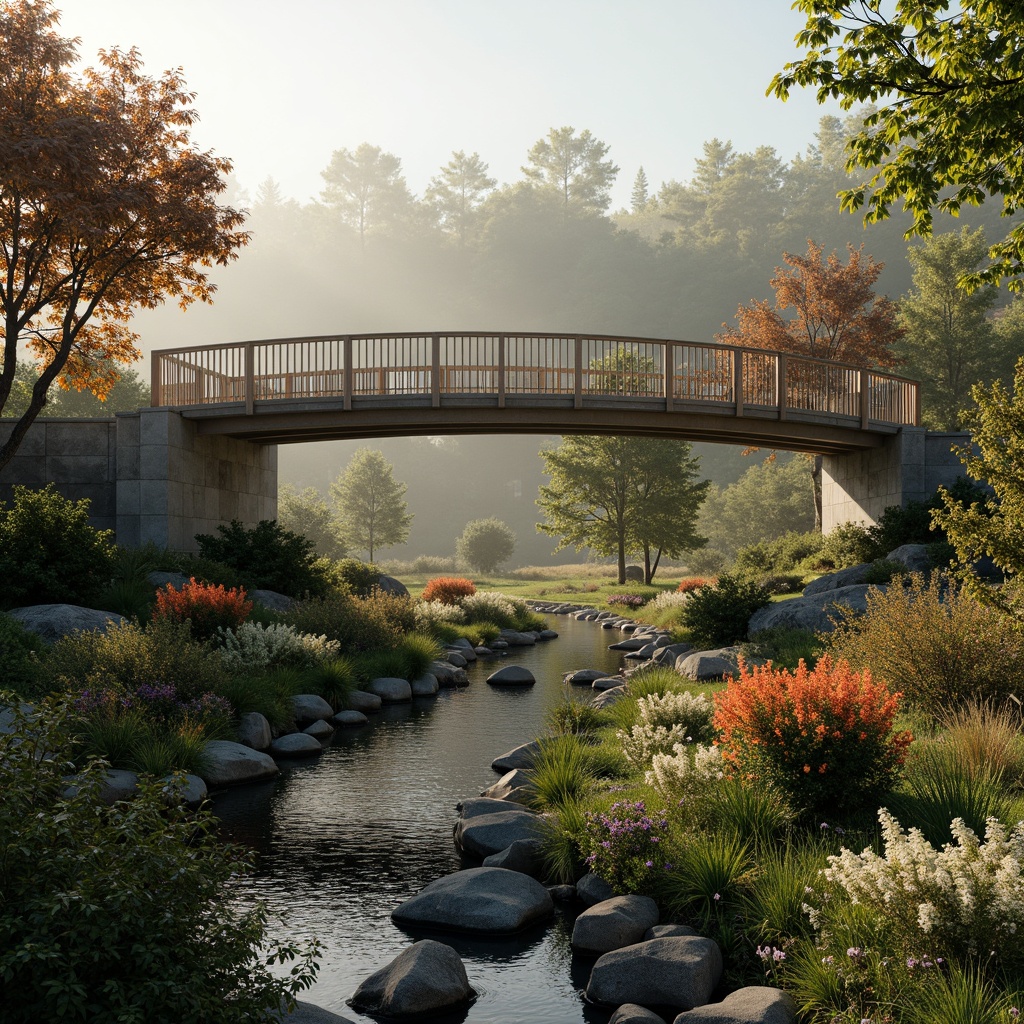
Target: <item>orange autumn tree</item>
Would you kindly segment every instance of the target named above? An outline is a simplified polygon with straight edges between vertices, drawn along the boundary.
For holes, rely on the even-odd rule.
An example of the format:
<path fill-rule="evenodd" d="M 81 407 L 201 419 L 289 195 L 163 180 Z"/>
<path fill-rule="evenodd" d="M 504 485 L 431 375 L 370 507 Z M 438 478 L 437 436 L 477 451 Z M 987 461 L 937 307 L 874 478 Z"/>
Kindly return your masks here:
<path fill-rule="evenodd" d="M 75 73 L 78 41 L 58 34 L 59 13 L 46 1 L 0 0 L 0 414 L 11 397 L 19 361 L 34 361 L 40 369 L 26 409 L 0 445 L 0 469 L 10 461 L 55 383 L 104 396 L 118 379 L 113 364 L 138 358 L 137 335 L 128 327 L 135 307 L 152 308 L 173 296 L 183 308 L 196 300 L 210 302 L 214 288 L 206 276 L 210 266 L 227 264 L 247 240 L 240 212 L 216 201 L 225 188 L 231 162 L 192 147 L 189 131 L 197 116 L 179 69 L 154 78 L 144 75 L 138 51 L 100 50 L 98 67 Z"/>
<path fill-rule="evenodd" d="M 904 333 L 897 320 L 897 305 L 873 289 L 884 266 L 858 248 L 848 245 L 848 259 L 844 264 L 835 251 L 823 258 L 823 246 L 809 240 L 806 255 L 782 254 L 787 268 L 777 266 L 770 284 L 775 292 L 775 303 L 759 299 L 737 309 L 735 328 L 726 324 L 715 340 L 728 344 L 788 353 L 871 368 L 890 368 L 902 362 L 892 350 Z M 821 455 L 810 456 L 816 529 L 821 527 Z"/>

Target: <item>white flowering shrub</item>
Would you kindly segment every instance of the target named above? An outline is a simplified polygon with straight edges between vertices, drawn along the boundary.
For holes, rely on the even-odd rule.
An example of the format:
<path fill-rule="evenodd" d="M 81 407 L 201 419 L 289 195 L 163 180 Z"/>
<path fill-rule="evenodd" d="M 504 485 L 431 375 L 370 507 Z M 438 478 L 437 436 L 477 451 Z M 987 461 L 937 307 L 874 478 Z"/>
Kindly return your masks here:
<path fill-rule="evenodd" d="M 645 780 L 648 785 L 653 785 L 662 795 L 672 798 L 700 789 L 704 789 L 707 785 L 724 777 L 724 761 L 719 747 L 694 744 L 676 743 L 670 753 L 656 753 L 652 756 L 650 769 L 645 772 Z"/>
<path fill-rule="evenodd" d="M 859 855 L 845 849 L 831 857 L 823 875 L 855 904 L 863 905 L 891 924 L 908 951 L 926 949 L 944 956 L 967 956 L 981 961 L 1020 966 L 1024 958 L 1024 872 L 1024 822 L 1018 822 L 1011 832 L 995 818 L 988 818 L 984 842 L 958 817 L 950 826 L 955 841 L 936 850 L 915 827 L 904 832 L 896 818 L 883 808 L 879 811 L 884 849 L 882 857 L 868 849 Z M 818 907 L 805 907 L 817 929 L 827 932 L 834 901 L 825 901 Z"/>
<path fill-rule="evenodd" d="M 628 732 L 621 730 L 617 733 L 627 759 L 634 768 L 645 768 L 650 765 L 654 756 L 671 752 L 678 745 L 708 741 L 713 735 L 712 721 L 713 707 L 704 695 L 670 691 L 663 694 L 650 694 L 638 700 L 638 719 Z"/>
<path fill-rule="evenodd" d="M 686 604 L 689 598 L 689 593 L 682 593 L 678 591 L 667 590 L 662 592 L 645 606 L 645 612 L 656 611 L 663 611 L 671 609 L 679 608 Z"/>
<path fill-rule="evenodd" d="M 415 605 L 415 619 L 417 631 L 430 632 L 432 626 L 442 624 L 463 624 L 466 620 L 465 613 L 459 605 L 447 604 L 439 600 L 426 602 L 420 601 Z"/>
<path fill-rule="evenodd" d="M 309 667 L 339 656 L 341 644 L 322 635 L 300 633 L 292 625 L 276 624 L 265 627 L 260 623 L 245 622 L 236 629 L 219 628 L 218 633 L 222 645 L 221 656 L 225 663 L 232 671 L 255 670 L 280 666 Z"/>
<path fill-rule="evenodd" d="M 478 592 L 460 599 L 460 606 L 469 622 L 494 622 L 500 625 L 507 621 L 514 621 L 519 615 L 527 610 L 524 602 L 497 592 Z"/>

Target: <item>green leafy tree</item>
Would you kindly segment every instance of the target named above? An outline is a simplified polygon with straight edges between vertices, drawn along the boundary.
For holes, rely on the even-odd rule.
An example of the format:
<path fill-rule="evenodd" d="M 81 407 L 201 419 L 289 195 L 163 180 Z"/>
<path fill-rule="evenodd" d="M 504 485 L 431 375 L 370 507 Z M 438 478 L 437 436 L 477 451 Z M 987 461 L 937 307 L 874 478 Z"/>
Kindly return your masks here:
<path fill-rule="evenodd" d="M 426 200 L 435 210 L 445 231 L 456 238 L 460 247 L 466 246 L 468 236 L 478 217 L 479 208 L 486 197 L 496 186 L 496 180 L 487 174 L 488 166 L 476 152 L 468 156 L 462 150 L 453 152 L 452 158 L 430 182 L 425 193 Z"/>
<path fill-rule="evenodd" d="M 954 493 L 940 488 L 944 508 L 933 512 L 933 522 L 944 531 L 962 564 L 971 565 L 987 555 L 1011 582 L 1009 586 L 989 586 L 970 573 L 966 574 L 967 587 L 981 599 L 1000 608 L 1024 623 L 1024 603 L 1018 581 L 1024 569 L 1024 545 L 1020 542 L 1024 531 L 1024 358 L 1017 363 L 1012 389 L 997 381 L 988 386 L 977 385 L 971 390 L 976 406 L 967 420 L 971 433 L 971 444 L 957 450 L 969 478 L 991 486 L 992 496 L 965 506 Z"/>
<path fill-rule="evenodd" d="M 393 468 L 377 449 L 362 448 L 355 453 L 344 471 L 329 487 L 336 508 L 343 537 L 351 547 L 367 551 L 370 562 L 379 548 L 405 543 L 413 517 L 404 498 L 407 486 L 393 479 Z"/>
<path fill-rule="evenodd" d="M 608 209 L 611 199 L 610 193 L 619 169 L 612 161 L 605 159 L 610 146 L 595 138 L 588 129 L 577 135 L 573 126 L 549 130 L 547 137 L 537 141 L 528 153 L 528 164 L 522 168 L 527 180 L 536 187 L 556 195 L 566 217 L 572 212 L 602 212 Z"/>
<path fill-rule="evenodd" d="M 995 329 L 986 316 L 998 297 L 992 285 L 968 292 L 958 283 L 981 263 L 987 252 L 983 228 L 971 233 L 966 227 L 961 232 L 938 234 L 909 249 L 909 258 L 914 270 L 912 291 L 899 302 L 899 322 L 906 332 L 898 349 L 907 361 L 909 375 L 922 381 L 924 426 L 942 430 L 957 430 L 962 427 L 964 412 L 970 401 L 970 388 L 975 384 L 992 378 L 998 372 Z"/>
<path fill-rule="evenodd" d="M 510 558 L 515 548 L 516 538 L 514 531 L 506 523 L 496 518 L 493 517 L 469 521 L 456 543 L 456 552 L 459 559 L 480 572 L 491 573 Z"/>
<path fill-rule="evenodd" d="M 327 184 L 321 195 L 325 203 L 340 214 L 344 222 L 357 230 L 361 246 L 365 251 L 366 237 L 371 231 L 395 226 L 411 212 L 412 198 L 401 171 L 401 159 L 367 143 L 362 143 L 353 151 L 344 148 L 334 152 L 329 165 L 321 174 Z"/>
<path fill-rule="evenodd" d="M 278 490 L 278 522 L 285 530 L 305 537 L 320 556 L 337 560 L 345 557 L 347 549 L 340 533 L 340 526 L 333 511 L 316 487 L 307 487 L 300 491 L 287 483 Z"/>
<path fill-rule="evenodd" d="M 55 383 L 104 395 L 116 381 L 115 367 L 138 358 L 137 335 L 128 327 L 136 307 L 154 308 L 170 297 L 183 306 L 213 299 L 208 268 L 230 263 L 247 240 L 240 212 L 219 202 L 231 163 L 192 146 L 189 131 L 197 116 L 180 68 L 156 78 L 144 75 L 138 51 L 111 49 L 99 53 L 99 66 L 76 74 L 76 41 L 57 34 L 59 14 L 48 2 L 5 0 L 0 5 L 0 282 L 0 411 L 6 407 L 21 363 L 41 366 L 26 406 L 0 447 L 0 468 L 13 457 Z"/>
<path fill-rule="evenodd" d="M 1018 4 L 976 0 L 964 0 L 951 11 L 948 0 L 929 0 L 891 5 L 855 0 L 797 0 L 796 6 L 807 18 L 795 41 L 807 53 L 774 77 L 769 90 L 785 100 L 794 86 L 815 87 L 819 103 L 837 99 L 844 110 L 860 103 L 881 104 L 865 117 L 863 128 L 850 139 L 848 167 L 868 169 L 870 178 L 841 193 L 842 208 L 854 211 L 866 206 L 865 222 L 885 220 L 898 200 L 913 218 L 908 235 L 929 235 L 935 209 L 957 215 L 964 205 L 979 205 L 988 197 L 999 197 L 1006 216 L 1024 207 L 1024 152 L 1019 143 L 1024 130 L 1024 10 Z M 990 266 L 964 276 L 970 285 L 1019 277 L 1024 259 L 1024 225 L 1018 220 L 989 250 Z"/>
<path fill-rule="evenodd" d="M 708 484 L 694 482 L 698 461 L 692 457 L 690 444 L 679 441 L 630 437 L 575 436 L 563 438 L 559 447 L 540 451 L 550 482 L 541 487 L 537 503 L 548 521 L 537 525 L 540 531 L 560 538 L 559 546 L 589 547 L 599 554 L 617 556 L 618 583 L 625 583 L 626 554 L 641 549 L 645 551 L 648 583 L 657 567 L 657 555 L 651 564 L 650 551 L 674 554 L 701 546 L 704 542 L 693 527 L 694 516 Z"/>
<path fill-rule="evenodd" d="M 3 1020 L 9 1024 L 33 1024 L 44 1019 L 74 1024 L 118 1021 L 127 1024 L 236 1024 L 267 1019 L 314 982 L 319 948 L 274 941 L 268 933 L 268 913 L 262 904 L 244 907 L 234 888 L 235 879 L 253 868 L 252 854 L 222 842 L 216 817 L 209 810 L 193 813 L 169 797 L 173 782 L 145 779 L 133 799 L 107 806 L 100 796 L 107 763 L 73 764 L 70 740 L 78 727 L 67 704 L 47 700 L 27 715 L 10 692 L 0 696 L 0 705 L 13 705 L 11 728 L 0 735 L 0 952 L 4 997 Z M 268 969 L 274 963 L 290 966 L 280 977 Z"/>
<path fill-rule="evenodd" d="M 641 213 L 646 207 L 650 198 L 648 180 L 642 165 L 635 176 L 631 194 L 631 208 L 633 213 Z"/>

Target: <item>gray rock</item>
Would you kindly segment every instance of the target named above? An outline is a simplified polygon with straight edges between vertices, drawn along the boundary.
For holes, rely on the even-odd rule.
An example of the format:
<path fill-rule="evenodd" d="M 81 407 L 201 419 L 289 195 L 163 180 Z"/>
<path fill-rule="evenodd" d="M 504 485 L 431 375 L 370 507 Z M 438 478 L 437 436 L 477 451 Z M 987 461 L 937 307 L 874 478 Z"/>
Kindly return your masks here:
<path fill-rule="evenodd" d="M 464 669 L 459 668 L 447 661 L 433 661 L 428 671 L 437 678 L 440 688 L 450 688 L 468 685 L 468 677 Z"/>
<path fill-rule="evenodd" d="M 466 637 L 458 637 L 451 642 L 448 646 L 454 649 L 463 650 L 472 650 L 473 648 L 471 643 Z"/>
<path fill-rule="evenodd" d="M 687 642 L 680 642 L 682 643 L 668 644 L 663 646 L 658 649 L 652 657 L 652 661 L 656 664 L 660 665 L 675 666 L 679 657 L 686 654 L 691 653 L 694 649 L 693 645 Z"/>
<path fill-rule="evenodd" d="M 499 635 L 499 642 L 503 642 L 511 647 L 522 646 L 534 646 L 536 643 L 536 635 L 529 632 L 521 632 L 509 629 L 502 629 Z"/>
<path fill-rule="evenodd" d="M 871 567 L 871 563 L 861 563 L 848 568 L 825 574 L 811 581 L 802 591 L 803 597 L 809 597 L 817 594 L 830 592 L 845 586 L 861 584 Z"/>
<path fill-rule="evenodd" d="M 275 739 L 269 749 L 269 753 L 275 758 L 282 758 L 301 757 L 322 754 L 323 746 L 317 738 L 302 732 L 286 734 Z"/>
<path fill-rule="evenodd" d="M 576 918 L 571 943 L 574 948 L 591 953 L 604 953 L 640 942 L 647 930 L 657 924 L 660 916 L 657 904 L 653 899 L 642 895 L 631 894 L 614 897 L 591 906 Z"/>
<path fill-rule="evenodd" d="M 517 747 L 496 758 L 492 763 L 492 768 L 504 773 L 516 769 L 529 769 L 533 767 L 534 761 L 540 750 L 540 744 L 536 739 Z"/>
<path fill-rule="evenodd" d="M 42 604 L 11 609 L 7 613 L 27 630 L 32 632 L 48 643 L 53 643 L 65 636 L 77 632 L 106 632 L 112 624 L 119 625 L 126 623 L 127 619 L 118 613 L 85 608 L 68 604 Z"/>
<path fill-rule="evenodd" d="M 697 930 L 688 925 L 676 924 L 656 924 L 647 930 L 643 937 L 644 941 L 656 938 L 679 936 L 695 936 L 699 934 Z"/>
<path fill-rule="evenodd" d="M 455 827 L 454 834 L 455 840 L 466 852 L 482 858 L 503 851 L 517 840 L 539 838 L 540 828 L 538 816 L 532 812 L 516 807 L 510 807 L 507 802 L 501 800 L 502 809 L 498 812 L 460 818 Z"/>
<path fill-rule="evenodd" d="M 522 873 L 491 867 L 480 867 L 459 871 L 436 880 L 398 907 L 391 915 L 396 924 L 442 927 L 464 932 L 498 934 L 518 931 L 536 922 L 547 919 L 553 912 L 553 902 L 550 894 L 539 882 Z"/>
<path fill-rule="evenodd" d="M 532 672 L 524 667 L 516 665 L 508 665 L 496 671 L 487 677 L 487 683 L 492 685 L 511 686 L 533 686 L 536 681 Z"/>
<path fill-rule="evenodd" d="M 546 628 L 539 631 L 538 636 L 538 640 L 546 641 L 558 638 L 558 633 L 550 628 Z"/>
<path fill-rule="evenodd" d="M 292 610 L 297 603 L 294 598 L 271 590 L 263 589 L 256 589 L 248 592 L 247 597 L 272 611 L 279 612 L 287 612 Z"/>
<path fill-rule="evenodd" d="M 430 673 L 426 673 L 410 683 L 413 696 L 423 697 L 436 695 L 439 690 L 439 684 L 437 678 Z"/>
<path fill-rule="evenodd" d="M 455 651 L 451 651 L 447 653 L 447 659 L 450 664 L 457 668 L 465 668 L 468 663 L 467 659 L 459 652 Z"/>
<path fill-rule="evenodd" d="M 642 647 L 637 650 L 629 652 L 625 656 L 626 658 L 641 661 L 649 660 L 657 650 L 654 641 L 645 643 Z"/>
<path fill-rule="evenodd" d="M 279 769 L 273 758 L 244 745 L 226 740 L 214 740 L 208 742 L 204 749 L 205 764 L 200 775 L 210 788 L 214 788 L 268 779 L 278 774 Z"/>
<path fill-rule="evenodd" d="M 480 658 L 486 658 L 493 657 L 494 653 L 489 647 L 481 645 L 474 648 L 474 653 Z"/>
<path fill-rule="evenodd" d="M 645 1005 L 668 1005 L 689 1010 L 707 1003 L 722 974 L 722 958 L 718 945 L 710 939 L 696 936 L 657 938 L 603 954 L 594 965 L 586 991 L 587 997 L 596 1002 L 616 1006 L 630 1002 Z"/>
<path fill-rule="evenodd" d="M 328 721 L 334 716 L 334 710 L 328 702 L 318 695 L 312 694 L 301 694 L 292 697 L 292 702 L 294 717 L 298 726 L 302 728 L 316 721 Z"/>
<path fill-rule="evenodd" d="M 103 774 L 97 794 L 98 800 L 109 807 L 120 801 L 133 799 L 136 793 L 138 784 L 138 775 L 130 771 L 119 769 L 107 769 Z M 63 793 L 65 798 L 71 798 L 79 792 L 80 788 L 77 782 L 79 777 L 71 776 L 65 780 L 68 784 Z"/>
<path fill-rule="evenodd" d="M 593 681 L 592 688 L 597 691 L 608 691 L 617 688 L 622 688 L 624 685 L 624 680 L 622 676 L 603 676 Z"/>
<path fill-rule="evenodd" d="M 697 681 L 708 681 L 721 680 L 723 676 L 734 676 L 738 674 L 738 664 L 737 660 L 740 649 L 737 645 L 715 650 L 697 651 L 679 656 L 676 663 L 676 671 L 685 678 Z"/>
<path fill-rule="evenodd" d="M 587 873 L 576 882 L 577 897 L 589 907 L 611 899 L 615 896 L 612 886 L 594 873 Z"/>
<path fill-rule="evenodd" d="M 749 622 L 749 632 L 752 634 L 764 629 L 782 627 L 807 629 L 817 632 L 831 632 L 835 627 L 832 619 L 840 615 L 833 606 L 842 605 L 859 614 L 867 609 L 867 593 L 873 587 L 861 584 L 843 587 L 808 597 L 799 597 L 772 603 L 754 613 Z"/>
<path fill-rule="evenodd" d="M 383 574 L 381 574 L 377 579 L 375 586 L 384 593 L 396 596 L 405 597 L 409 596 L 409 592 L 405 585 L 393 577 Z"/>
<path fill-rule="evenodd" d="M 634 1003 L 627 1003 L 618 1008 L 609 1019 L 608 1024 L 666 1024 L 663 1018 L 644 1007 Z"/>
<path fill-rule="evenodd" d="M 270 725 L 265 716 L 258 712 L 245 712 L 240 716 L 239 723 L 236 729 L 236 738 L 239 743 L 257 750 L 267 750 L 273 738 Z"/>
<path fill-rule="evenodd" d="M 208 797 L 208 788 L 206 784 L 199 776 L 192 774 L 184 774 L 176 776 L 167 776 L 164 780 L 164 790 L 169 802 L 180 802 L 193 809 L 199 807 Z"/>
<path fill-rule="evenodd" d="M 504 868 L 523 873 L 539 879 L 543 873 L 544 863 L 542 842 L 537 838 L 515 840 L 506 849 L 483 858 L 483 866 Z"/>
<path fill-rule="evenodd" d="M 357 711 L 367 714 L 377 712 L 381 709 L 382 703 L 380 696 L 360 690 L 354 690 L 348 694 L 346 702 L 348 710 Z"/>
<path fill-rule="evenodd" d="M 576 886 L 569 884 L 561 884 L 559 885 L 548 886 L 548 890 L 554 900 L 558 902 L 572 902 L 576 900 Z"/>
<path fill-rule="evenodd" d="M 457 805 L 457 809 L 460 813 L 461 817 L 465 819 L 504 812 L 510 810 L 507 802 L 499 799 L 482 797 L 478 798 L 468 798 L 462 801 Z"/>
<path fill-rule="evenodd" d="M 282 1011 L 271 1016 L 270 1021 L 282 1024 L 355 1024 L 349 1018 L 343 1017 L 314 1004 L 303 1001 L 296 1001 L 294 1009 L 290 1012 Z"/>
<path fill-rule="evenodd" d="M 606 676 L 603 671 L 595 669 L 580 669 L 565 674 L 562 681 L 567 684 L 573 685 L 590 686 L 595 680 Z"/>
<path fill-rule="evenodd" d="M 391 704 L 409 702 L 412 697 L 412 690 L 410 684 L 407 680 L 394 677 L 380 677 L 369 682 L 366 688 L 367 692 L 374 694 L 380 697 L 383 704 Z"/>
<path fill-rule="evenodd" d="M 886 560 L 899 563 L 905 567 L 908 572 L 918 572 L 925 573 L 930 572 L 933 567 L 930 553 L 927 545 L 919 544 L 905 544 L 891 551 L 885 556 Z"/>
<path fill-rule="evenodd" d="M 644 582 L 644 571 L 643 567 L 636 565 L 627 565 L 625 568 L 625 578 L 627 582 Z"/>
<path fill-rule="evenodd" d="M 632 637 L 615 643 L 608 646 L 609 650 L 630 652 L 634 652 L 639 650 L 647 645 L 648 641 L 641 638 Z"/>
<path fill-rule="evenodd" d="M 601 709 L 609 706 L 628 695 L 625 685 L 617 685 L 601 692 L 593 699 L 593 708 Z"/>
<path fill-rule="evenodd" d="M 329 742 L 334 733 L 335 729 L 331 723 L 323 720 L 318 720 L 302 730 L 303 733 L 314 738 L 323 744 Z"/>
<path fill-rule="evenodd" d="M 369 720 L 366 715 L 359 711 L 353 710 L 344 710 L 337 713 L 332 720 L 340 728 L 359 727 L 368 724 Z"/>
<path fill-rule="evenodd" d="M 363 981 L 357 988 L 350 1001 L 353 1008 L 369 1014 L 400 1018 L 443 1012 L 468 1002 L 475 994 L 469 983 L 463 962 L 453 948 L 441 942 L 427 939 L 417 942 L 403 950 L 393 961 Z"/>
<path fill-rule="evenodd" d="M 764 986 L 750 986 L 736 990 L 719 1003 L 707 1004 L 681 1014 L 675 1018 L 674 1024 L 792 1024 L 796 1019 L 796 1006 L 792 998 L 780 989 Z"/>

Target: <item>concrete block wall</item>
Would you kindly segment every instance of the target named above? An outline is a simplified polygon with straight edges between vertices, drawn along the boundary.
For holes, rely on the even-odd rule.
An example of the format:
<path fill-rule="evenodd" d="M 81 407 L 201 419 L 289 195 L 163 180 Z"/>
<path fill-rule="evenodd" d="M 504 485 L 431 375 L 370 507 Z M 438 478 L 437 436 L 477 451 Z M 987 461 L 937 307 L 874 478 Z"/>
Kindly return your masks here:
<path fill-rule="evenodd" d="M 949 486 L 964 473 L 964 467 L 952 448 L 969 443 L 971 435 L 963 433 L 929 432 L 921 428 L 904 428 L 879 448 L 846 455 L 824 456 L 822 468 L 822 529 L 825 534 L 844 522 L 856 522 L 868 525 L 875 523 L 887 506 L 905 504 L 910 501 L 928 501 L 940 485 Z"/>
<path fill-rule="evenodd" d="M 117 480 L 116 457 L 116 428 L 114 419 L 42 418 L 34 421 L 12 461 L 0 471 L 0 500 L 10 501 L 15 484 L 37 489 L 53 482 L 60 493 L 72 500 L 88 499 L 90 503 L 90 522 L 98 529 L 116 529 L 116 502 Z M 8 437 L 15 420 L 0 420 L 0 438 Z"/>
<path fill-rule="evenodd" d="M 195 533 L 215 533 L 217 525 L 237 519 L 250 527 L 263 519 L 277 518 L 277 446 L 260 445 L 227 437 L 200 435 L 196 422 L 168 409 L 157 408 L 117 415 L 117 542 L 135 547 L 150 542 L 176 550 L 196 551 Z"/>

